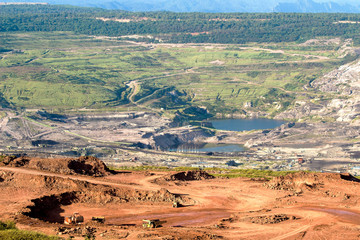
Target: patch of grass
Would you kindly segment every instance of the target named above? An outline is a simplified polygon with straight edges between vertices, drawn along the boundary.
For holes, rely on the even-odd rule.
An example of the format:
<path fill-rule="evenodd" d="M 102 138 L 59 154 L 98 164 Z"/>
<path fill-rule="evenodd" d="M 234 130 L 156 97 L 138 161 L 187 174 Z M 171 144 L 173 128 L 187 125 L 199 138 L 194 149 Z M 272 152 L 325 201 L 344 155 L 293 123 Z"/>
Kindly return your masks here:
<path fill-rule="evenodd" d="M 41 240 L 57 240 L 61 238 L 54 236 L 49 236 L 39 233 L 31 231 L 18 230 L 16 227 L 15 223 L 11 221 L 0 221 L 0 239 L 13 240 Z"/>
<path fill-rule="evenodd" d="M 298 171 L 276 171 L 268 170 L 246 169 L 238 169 L 216 168 L 206 168 L 201 170 L 203 170 L 207 172 L 216 177 L 223 178 L 236 178 L 240 177 L 249 178 L 260 178 L 269 179 L 280 176 L 285 176 L 291 173 L 294 173 Z M 112 167 L 108 167 L 112 170 L 123 171 L 163 171 L 196 171 L 201 169 L 197 167 L 179 167 L 171 168 L 163 166 L 147 166 L 125 167 L 127 166 L 121 167 Z"/>
<path fill-rule="evenodd" d="M 177 171 L 195 171 L 200 170 L 200 168 L 194 167 L 177 167 L 172 170 Z"/>
<path fill-rule="evenodd" d="M 26 231 L 14 229 L 9 229 L 11 230 L 6 230 L 0 231 L 0 239 L 13 240 L 56 240 L 61 239 L 55 236 L 49 236 L 42 234 L 30 231 Z"/>
<path fill-rule="evenodd" d="M 133 167 L 131 166 L 115 167 L 109 166 L 110 171 L 111 170 L 120 171 L 171 171 L 171 169 L 167 167 L 163 166 L 137 166 Z"/>
<path fill-rule="evenodd" d="M 268 180 L 274 177 L 283 176 L 296 172 L 297 171 L 276 171 L 266 170 L 246 169 L 231 169 L 233 170 L 220 169 L 214 170 L 216 171 L 209 169 L 207 170 L 213 174 L 211 175 L 217 176 L 215 177 L 230 178 L 236 178 L 240 177 L 251 178 L 261 178 L 268 179 Z"/>
<path fill-rule="evenodd" d="M 16 229 L 16 226 L 14 222 L 10 221 L 4 221 L 6 222 L 0 221 L 0 231 L 5 230 L 12 229 Z M 3 157 L 2 155 L 1 157 Z"/>

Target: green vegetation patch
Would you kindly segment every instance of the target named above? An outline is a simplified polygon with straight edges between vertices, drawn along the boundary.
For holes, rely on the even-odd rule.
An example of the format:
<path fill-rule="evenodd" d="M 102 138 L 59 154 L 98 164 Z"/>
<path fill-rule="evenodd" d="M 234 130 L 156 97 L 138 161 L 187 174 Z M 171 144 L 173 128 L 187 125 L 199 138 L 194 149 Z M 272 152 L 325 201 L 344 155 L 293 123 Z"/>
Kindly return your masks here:
<path fill-rule="evenodd" d="M 274 171 L 268 170 L 246 169 L 238 169 L 216 168 L 207 168 L 203 169 L 196 167 L 179 167 L 171 168 L 163 166 L 142 166 L 130 167 L 124 166 L 126 167 L 114 168 L 110 167 L 111 170 L 116 170 L 121 171 L 125 170 L 132 171 L 192 171 L 203 170 L 207 172 L 216 177 L 223 178 L 236 178 L 240 177 L 249 178 L 256 178 L 269 179 L 280 176 L 284 176 L 297 171 Z"/>
<path fill-rule="evenodd" d="M 12 229 L 16 229 L 16 224 L 14 222 L 10 221 L 4 221 L 6 222 L 0 221 L 0 231 Z"/>
<path fill-rule="evenodd" d="M 137 45 L 114 38 L 88 36 L 69 32 L 30 32 L 22 33 L 0 33 L 0 39 L 5 49 L 16 49 L 9 52 L 0 52 L 0 103 L 2 107 L 25 108 L 70 109 L 88 108 L 109 110 L 121 107 L 125 109 L 162 111 L 165 115 L 179 118 L 185 121 L 200 120 L 209 116 L 235 114 L 241 114 L 248 111 L 265 111 L 271 116 L 292 107 L 298 98 L 302 100 L 310 97 L 325 98 L 326 93 L 319 94 L 308 90 L 305 96 L 303 87 L 322 75 L 347 62 L 354 60 L 354 57 L 339 58 L 338 48 L 334 46 L 325 48 L 328 53 L 325 58 L 322 47 L 300 45 L 295 42 L 289 43 L 255 43 L 244 45 L 195 45 Z M 205 109 L 208 114 L 188 113 L 186 109 Z M 137 82 L 137 92 L 129 85 L 132 80 Z"/>
<path fill-rule="evenodd" d="M 229 43 L 233 44 L 259 42 L 303 42 L 309 39 L 326 36 L 333 37 L 355 38 L 355 43 L 359 43 L 358 24 L 345 23 L 340 21 L 353 21 L 360 22 L 359 14 L 346 14 L 342 13 L 334 14 L 288 13 L 184 13 L 162 12 L 131 12 L 116 10 L 108 10 L 97 8 L 83 8 L 70 6 L 50 5 L 5 5 L 0 7 L 0 32 L 32 32 L 73 31 L 78 34 L 97 35 L 136 41 L 155 42 L 188 43 Z M 272 57 L 282 54 L 280 51 L 261 54 L 260 58 Z M 125 21 L 118 21 L 120 18 Z"/>
<path fill-rule="evenodd" d="M 229 170 L 223 169 L 219 169 L 215 171 L 210 169 L 204 169 L 207 170 L 213 175 L 217 177 L 230 178 L 244 177 L 247 178 L 257 178 L 270 179 L 274 177 L 283 176 L 285 176 L 291 173 L 293 173 L 296 171 L 275 171 L 267 170 L 247 169 L 235 169 Z"/>
<path fill-rule="evenodd" d="M 5 221 L 7 222 L 0 221 L 0 239 L 13 240 L 20 240 L 24 239 L 29 240 L 55 240 L 60 239 L 60 238 L 53 236 L 47 236 L 43 234 L 31 231 L 18 230 L 16 227 L 14 222 L 10 221 Z"/>

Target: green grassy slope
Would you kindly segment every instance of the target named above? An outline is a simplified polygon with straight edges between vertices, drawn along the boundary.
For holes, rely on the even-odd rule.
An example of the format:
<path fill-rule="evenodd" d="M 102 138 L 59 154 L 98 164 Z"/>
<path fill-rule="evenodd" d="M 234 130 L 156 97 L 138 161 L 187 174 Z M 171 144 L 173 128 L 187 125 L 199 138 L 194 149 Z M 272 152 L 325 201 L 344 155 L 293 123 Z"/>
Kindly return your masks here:
<path fill-rule="evenodd" d="M 310 97 L 321 97 L 314 93 L 302 94 L 302 87 L 317 77 L 352 59 L 339 58 L 338 45 L 328 46 L 301 46 L 295 43 L 232 45 L 140 45 L 107 38 L 101 39 L 83 35 L 78 35 L 68 32 L 56 32 L 48 33 L 29 32 L 25 33 L 0 33 L 3 48 L 8 50 L 0 53 L 0 100 L 3 105 L 28 108 L 75 109 L 85 107 L 100 108 L 131 107 L 135 109 L 148 108 L 163 109 L 169 113 L 181 112 L 191 106 L 205 106 L 213 113 L 241 113 L 247 106 L 273 114 L 292 106 L 295 100 Z M 131 90 L 126 84 L 136 79 L 139 91 L 132 98 L 136 104 L 131 104 L 129 98 Z"/>

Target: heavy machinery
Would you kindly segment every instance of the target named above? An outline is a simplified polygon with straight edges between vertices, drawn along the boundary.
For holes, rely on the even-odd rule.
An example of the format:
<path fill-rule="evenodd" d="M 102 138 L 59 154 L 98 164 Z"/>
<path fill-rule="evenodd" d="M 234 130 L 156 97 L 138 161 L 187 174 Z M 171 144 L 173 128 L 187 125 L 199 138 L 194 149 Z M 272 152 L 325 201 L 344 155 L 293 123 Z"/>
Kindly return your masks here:
<path fill-rule="evenodd" d="M 74 224 L 80 224 L 84 222 L 84 217 L 78 213 L 74 213 L 73 215 L 69 216 L 65 216 L 64 223 L 65 224 L 69 224 L 67 225 Z"/>
<path fill-rule="evenodd" d="M 105 217 L 101 216 L 99 217 L 92 217 L 92 221 L 100 223 L 105 223 Z"/>
<path fill-rule="evenodd" d="M 173 208 L 176 208 L 183 207 L 183 205 L 177 201 L 174 201 L 172 205 Z"/>
<path fill-rule="evenodd" d="M 162 226 L 162 224 L 166 222 L 167 221 L 160 221 L 159 219 L 155 219 L 149 220 L 144 219 L 143 222 L 143 228 L 156 228 Z"/>

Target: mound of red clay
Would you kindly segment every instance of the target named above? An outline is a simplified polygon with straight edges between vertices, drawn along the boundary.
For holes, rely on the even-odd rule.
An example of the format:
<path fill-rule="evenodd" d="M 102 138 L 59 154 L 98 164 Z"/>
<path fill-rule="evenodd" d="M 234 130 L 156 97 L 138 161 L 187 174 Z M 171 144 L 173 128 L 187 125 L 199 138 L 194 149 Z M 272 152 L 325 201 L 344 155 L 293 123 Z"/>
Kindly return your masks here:
<path fill-rule="evenodd" d="M 285 214 L 277 214 L 273 215 L 268 215 L 251 217 L 247 217 L 242 219 L 242 221 L 251 222 L 251 223 L 260 224 L 274 224 L 289 220 L 294 220 L 297 218 L 294 216 L 289 216 Z"/>
<path fill-rule="evenodd" d="M 330 185 L 336 183 L 343 183 L 347 181 L 356 182 L 360 182 L 360 180 L 347 173 L 340 174 L 338 173 L 324 173 L 302 172 L 298 172 L 283 176 L 277 177 L 272 179 L 272 180 L 265 184 L 265 186 L 271 189 L 296 191 L 300 189 L 303 190 L 317 189 L 320 186 L 326 185 Z"/>
<path fill-rule="evenodd" d="M 0 162 L 0 166 L 18 167 L 21 167 L 28 164 L 30 160 L 28 158 L 24 157 L 18 157 L 18 158 L 14 156 L 7 156 Z"/>
<path fill-rule="evenodd" d="M 216 178 L 206 172 L 201 170 L 196 170 L 198 171 L 191 171 L 179 172 L 175 174 L 169 175 L 171 176 L 166 176 L 165 179 L 167 181 L 189 181 L 200 180 L 211 179 Z"/>
<path fill-rule="evenodd" d="M 94 157 L 67 158 L 58 159 L 54 159 L 48 158 L 49 159 L 38 158 L 18 157 L 20 158 L 11 157 L 7 157 L 0 163 L 4 166 L 17 167 L 23 167 L 35 169 L 48 171 L 63 174 L 79 174 L 98 177 L 109 175 L 110 171 L 102 161 Z"/>
<path fill-rule="evenodd" d="M 39 219 L 47 222 L 58 223 L 63 222 L 63 218 L 60 215 L 63 207 L 75 203 L 79 203 L 103 205 L 111 203 L 115 203 L 117 204 L 131 202 L 151 202 L 155 203 L 166 202 L 172 202 L 176 200 L 186 201 L 188 198 L 183 198 L 171 193 L 166 189 L 163 188 L 157 191 L 151 191 L 139 190 L 128 188 L 113 188 L 109 186 L 86 184 L 80 181 L 66 180 L 62 180 L 77 184 L 73 191 L 63 192 L 59 194 L 53 194 L 37 198 L 31 200 L 32 204 L 23 209 L 22 214 L 29 217 Z"/>

